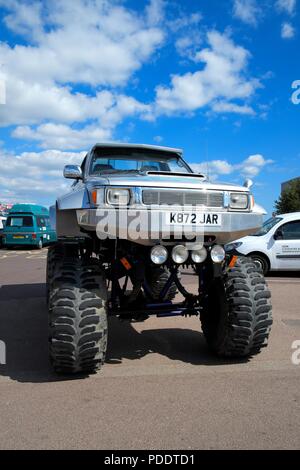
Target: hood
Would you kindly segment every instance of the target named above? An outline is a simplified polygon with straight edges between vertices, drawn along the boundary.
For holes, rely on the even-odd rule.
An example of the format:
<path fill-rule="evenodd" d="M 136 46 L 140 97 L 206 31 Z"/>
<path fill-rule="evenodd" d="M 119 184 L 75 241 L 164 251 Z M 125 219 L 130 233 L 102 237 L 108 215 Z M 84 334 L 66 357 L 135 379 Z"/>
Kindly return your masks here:
<path fill-rule="evenodd" d="M 243 186 L 215 182 L 213 183 L 207 181 L 200 175 L 195 174 L 195 175 L 188 174 L 187 176 L 180 174 L 179 175 L 174 173 L 167 174 L 144 173 L 146 174 L 116 174 L 104 175 L 100 177 L 89 177 L 87 182 L 94 184 L 109 185 L 113 186 L 138 187 L 164 188 L 193 189 L 205 189 L 229 191 L 235 191 L 250 192 L 247 188 Z"/>

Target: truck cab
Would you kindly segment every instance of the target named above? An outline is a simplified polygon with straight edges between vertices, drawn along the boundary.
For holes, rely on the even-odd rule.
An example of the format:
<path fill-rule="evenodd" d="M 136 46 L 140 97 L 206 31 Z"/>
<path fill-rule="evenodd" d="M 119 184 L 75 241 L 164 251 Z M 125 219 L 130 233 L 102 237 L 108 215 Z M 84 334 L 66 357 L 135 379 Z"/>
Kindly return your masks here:
<path fill-rule="evenodd" d="M 5 227 L 3 231 L 3 245 L 7 247 L 18 246 L 34 246 L 40 249 L 44 246 L 52 243 L 56 241 L 56 231 L 51 227 L 48 208 L 39 205 L 29 204 L 17 204 L 13 206 L 8 215 Z"/>

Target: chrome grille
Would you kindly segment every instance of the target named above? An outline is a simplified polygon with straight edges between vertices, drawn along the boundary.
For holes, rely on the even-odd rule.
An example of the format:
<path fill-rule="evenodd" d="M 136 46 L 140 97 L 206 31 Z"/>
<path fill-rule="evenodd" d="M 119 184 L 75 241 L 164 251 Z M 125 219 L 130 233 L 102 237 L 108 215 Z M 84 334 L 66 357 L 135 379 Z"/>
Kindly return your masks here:
<path fill-rule="evenodd" d="M 182 206 L 187 205 L 203 205 L 207 207 L 217 207 L 219 208 L 224 206 L 224 193 L 220 191 L 182 191 L 178 190 L 172 191 L 169 190 L 157 191 L 150 189 L 146 189 L 148 190 L 143 190 L 143 203 L 146 205 L 178 205 Z"/>

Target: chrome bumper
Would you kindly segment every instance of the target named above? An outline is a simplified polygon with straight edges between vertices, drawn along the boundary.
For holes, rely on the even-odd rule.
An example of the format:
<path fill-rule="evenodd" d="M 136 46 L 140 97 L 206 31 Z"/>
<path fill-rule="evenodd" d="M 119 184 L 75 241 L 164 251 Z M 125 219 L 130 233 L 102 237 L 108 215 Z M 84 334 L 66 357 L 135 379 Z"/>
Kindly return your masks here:
<path fill-rule="evenodd" d="M 109 238 L 113 239 L 117 238 L 129 240 L 144 245 L 153 245 L 163 239 L 165 243 L 175 243 L 171 240 L 192 239 L 196 236 L 200 241 L 203 236 L 210 236 L 215 237 L 215 241 L 220 244 L 225 244 L 237 239 L 255 232 L 263 224 L 263 214 L 254 212 L 239 212 L 215 211 L 214 214 L 219 214 L 221 222 L 219 226 L 207 225 L 208 226 L 194 225 L 170 225 L 166 220 L 167 210 L 127 209 L 122 209 L 107 208 L 103 209 L 79 209 L 76 211 L 78 224 L 85 230 L 96 232 L 98 237 L 103 240 Z M 174 212 L 173 208 L 168 212 Z M 176 209 L 177 212 L 181 210 Z"/>

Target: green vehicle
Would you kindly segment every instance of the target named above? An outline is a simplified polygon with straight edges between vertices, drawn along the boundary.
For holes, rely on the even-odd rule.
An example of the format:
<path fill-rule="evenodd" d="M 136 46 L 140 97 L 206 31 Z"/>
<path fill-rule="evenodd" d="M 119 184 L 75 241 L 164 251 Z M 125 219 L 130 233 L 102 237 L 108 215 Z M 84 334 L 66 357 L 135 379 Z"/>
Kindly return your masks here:
<path fill-rule="evenodd" d="M 47 208 L 39 205 L 31 204 L 15 204 L 9 212 L 3 234 L 3 244 L 5 247 L 20 246 L 34 246 L 40 249 L 44 246 L 56 242 L 56 230 L 51 226 L 50 221 L 49 212 Z"/>

